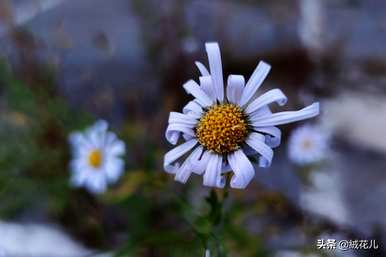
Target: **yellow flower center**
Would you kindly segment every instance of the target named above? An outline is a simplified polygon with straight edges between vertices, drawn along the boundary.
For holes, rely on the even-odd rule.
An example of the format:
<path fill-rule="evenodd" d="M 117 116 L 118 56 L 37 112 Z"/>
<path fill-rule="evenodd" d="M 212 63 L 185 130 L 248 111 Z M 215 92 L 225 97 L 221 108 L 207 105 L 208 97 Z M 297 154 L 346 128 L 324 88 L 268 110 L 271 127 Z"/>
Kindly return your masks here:
<path fill-rule="evenodd" d="M 88 159 L 89 165 L 95 168 L 99 168 L 101 166 L 102 162 L 102 154 L 100 150 L 96 149 L 96 150 L 91 151 L 88 157 Z"/>
<path fill-rule="evenodd" d="M 223 154 L 231 152 L 239 148 L 241 143 L 243 143 L 248 132 L 248 126 L 241 108 L 233 104 L 221 104 L 212 106 L 201 118 L 196 128 L 196 135 L 200 143 L 205 147 L 220 154 Z"/>

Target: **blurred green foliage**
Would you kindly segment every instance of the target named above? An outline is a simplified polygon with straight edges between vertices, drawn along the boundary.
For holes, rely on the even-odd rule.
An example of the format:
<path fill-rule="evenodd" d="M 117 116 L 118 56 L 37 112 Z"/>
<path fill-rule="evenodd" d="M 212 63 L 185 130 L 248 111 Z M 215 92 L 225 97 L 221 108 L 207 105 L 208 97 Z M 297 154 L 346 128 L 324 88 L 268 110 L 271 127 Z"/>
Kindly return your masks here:
<path fill-rule="evenodd" d="M 0 215 L 4 218 L 12 217 L 16 214 L 33 209 L 36 205 L 40 208 L 48 207 L 54 210 L 61 210 L 68 200 L 67 165 L 69 158 L 67 148 L 67 134 L 72 130 L 83 126 L 91 120 L 87 115 L 71 110 L 55 92 L 54 81 L 51 71 L 47 70 L 42 77 L 27 86 L 12 75 L 9 67 L 2 63 L 0 67 L 0 82 L 3 99 L 0 118 L 0 139 L 1 143 L 0 158 L 0 165 L 1 169 L 0 176 L 0 187 L 2 203 L 0 207 Z"/>

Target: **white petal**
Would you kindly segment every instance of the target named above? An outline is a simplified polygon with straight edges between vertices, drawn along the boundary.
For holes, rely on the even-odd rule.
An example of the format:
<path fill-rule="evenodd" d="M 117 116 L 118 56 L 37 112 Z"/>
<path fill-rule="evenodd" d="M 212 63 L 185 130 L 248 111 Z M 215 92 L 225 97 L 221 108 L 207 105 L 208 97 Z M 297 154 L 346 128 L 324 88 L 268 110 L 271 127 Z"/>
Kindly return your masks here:
<path fill-rule="evenodd" d="M 197 102 L 193 100 L 194 101 L 189 101 L 188 104 L 183 107 L 183 113 L 185 114 L 189 114 L 193 117 L 198 118 L 202 116 L 203 111 L 202 107 Z"/>
<path fill-rule="evenodd" d="M 203 185 L 211 187 L 221 187 L 221 174 L 222 160 L 222 156 L 215 153 L 209 152 L 209 159 L 203 178 Z"/>
<path fill-rule="evenodd" d="M 170 170 L 175 170 L 170 167 L 173 163 L 174 162 L 189 151 L 197 144 L 197 140 L 196 139 L 192 139 L 174 148 L 165 154 L 164 159 L 164 167 L 165 171 L 170 172 Z"/>
<path fill-rule="evenodd" d="M 168 142 L 174 145 L 177 143 L 181 132 L 182 133 L 183 133 L 185 139 L 185 135 L 187 135 L 191 137 L 195 137 L 195 133 L 192 128 L 184 124 L 169 124 L 166 130 L 165 135 L 166 138 Z"/>
<path fill-rule="evenodd" d="M 115 183 L 121 176 L 124 170 L 124 161 L 118 158 L 112 158 L 112 159 L 108 161 L 105 168 L 104 168 L 106 175 L 107 178 L 110 183 Z"/>
<path fill-rule="evenodd" d="M 273 150 L 266 144 L 265 143 L 265 136 L 254 132 L 249 134 L 246 140 L 247 145 L 248 145 L 261 155 L 260 162 L 260 166 L 265 167 L 266 167 L 270 166 L 273 156 Z"/>
<path fill-rule="evenodd" d="M 252 125 L 255 127 L 260 127 L 273 126 L 290 123 L 293 122 L 310 118 L 317 116 L 319 113 L 319 103 L 315 103 L 298 111 L 291 111 L 275 113 L 271 115 L 262 117 L 261 118 L 251 119 Z"/>
<path fill-rule="evenodd" d="M 239 104 L 240 99 L 244 88 L 245 82 L 245 80 L 243 76 L 239 75 L 231 75 L 228 77 L 227 84 L 227 97 L 228 101 L 235 104 Z"/>
<path fill-rule="evenodd" d="M 210 256 L 210 252 L 207 248 L 205 251 L 205 257 L 210 257 L 211 255 Z"/>
<path fill-rule="evenodd" d="M 279 146 L 281 142 L 281 132 L 279 128 L 272 126 L 270 127 L 257 127 L 253 129 L 256 131 L 261 132 L 265 134 L 265 142 L 269 147 L 274 148 Z"/>
<path fill-rule="evenodd" d="M 194 163 L 197 162 L 201 155 L 203 150 L 203 148 L 202 146 L 198 146 L 189 156 L 184 162 L 181 167 L 176 172 L 175 180 L 180 182 L 182 183 L 186 183 L 192 172 L 192 168 Z"/>
<path fill-rule="evenodd" d="M 85 163 L 85 158 L 83 158 L 81 156 L 74 158 L 70 163 L 70 168 L 71 172 L 75 173 L 80 172 L 88 168 L 88 165 L 86 161 Z"/>
<path fill-rule="evenodd" d="M 180 167 L 180 163 L 177 162 L 171 165 L 165 166 L 164 165 L 164 169 L 167 173 L 174 174 L 175 174 Z"/>
<path fill-rule="evenodd" d="M 106 132 L 104 139 L 105 140 L 104 145 L 104 146 L 108 146 L 113 143 L 113 142 L 117 140 L 117 136 L 112 132 Z"/>
<path fill-rule="evenodd" d="M 175 123 L 178 124 L 182 124 L 192 128 L 198 123 L 197 119 L 190 115 L 176 112 L 170 112 L 168 121 L 170 125 L 171 124 Z"/>
<path fill-rule="evenodd" d="M 71 179 L 70 181 L 71 185 L 75 186 L 76 187 L 82 186 L 85 182 L 87 178 L 89 173 L 88 174 L 89 170 L 86 168 L 82 167 L 74 161 L 72 161 L 70 165 L 72 167 L 71 170 Z"/>
<path fill-rule="evenodd" d="M 261 60 L 250 78 L 247 83 L 241 97 L 240 104 L 242 106 L 246 105 L 256 92 L 261 85 L 268 74 L 271 67 L 270 65 L 262 61 Z"/>
<path fill-rule="evenodd" d="M 250 182 L 253 178 L 255 174 L 255 170 L 253 166 L 247 157 L 243 152 L 241 149 L 238 150 L 228 155 L 228 161 L 230 166 L 234 172 L 234 176 L 232 177 L 231 182 L 230 184 L 232 188 L 244 189 Z"/>
<path fill-rule="evenodd" d="M 107 131 L 108 125 L 108 123 L 104 120 L 101 119 L 101 120 L 96 121 L 94 125 L 92 126 L 92 130 L 94 130 L 98 132 L 103 132 Z"/>
<path fill-rule="evenodd" d="M 257 110 L 253 113 L 249 115 L 249 120 L 253 120 L 266 116 L 272 115 L 272 111 L 270 110 L 269 106 L 265 105 L 267 106 L 264 106 Z"/>
<path fill-rule="evenodd" d="M 108 153 L 113 155 L 115 156 L 119 156 L 125 154 L 125 144 L 122 140 L 118 140 L 118 139 L 112 143 L 108 148 Z"/>
<path fill-rule="evenodd" d="M 212 79 L 214 91 L 218 100 L 221 102 L 224 100 L 224 90 L 223 75 L 220 50 L 218 43 L 206 43 L 205 45 L 208 56 L 209 62 L 210 72 Z"/>
<path fill-rule="evenodd" d="M 186 142 L 187 141 L 188 141 L 196 137 L 195 135 L 187 134 L 188 133 L 183 133 L 182 135 Z"/>
<path fill-rule="evenodd" d="M 94 173 L 89 175 L 88 177 L 85 185 L 88 190 L 92 193 L 97 194 L 104 193 L 102 192 L 106 191 L 107 184 L 103 173 L 94 172 Z"/>
<path fill-rule="evenodd" d="M 202 76 L 208 76 L 210 75 L 209 72 L 205 66 L 200 62 L 196 61 L 195 63 L 200 72 Z"/>
<path fill-rule="evenodd" d="M 202 175 L 204 172 L 208 164 L 210 158 L 209 151 L 204 151 L 204 152 L 201 157 L 195 162 L 193 162 L 191 163 L 193 172 L 199 175 Z"/>
<path fill-rule="evenodd" d="M 76 147 L 78 146 L 86 143 L 84 136 L 79 132 L 74 132 L 70 134 L 68 138 L 69 143 L 74 147 Z"/>
<path fill-rule="evenodd" d="M 269 91 L 260 96 L 249 104 L 245 110 L 245 114 L 250 114 L 271 103 L 276 102 L 281 106 L 287 103 L 287 98 L 280 89 L 273 89 Z"/>
<path fill-rule="evenodd" d="M 107 154 L 115 156 L 123 155 L 125 152 L 125 143 L 121 140 L 119 140 L 115 134 L 111 132 L 107 132 L 106 136 L 105 137 L 105 141 L 104 145 L 106 149 Z"/>
<path fill-rule="evenodd" d="M 183 86 L 187 93 L 188 93 L 194 96 L 200 104 L 201 106 L 206 107 L 212 105 L 213 103 L 212 99 L 203 91 L 197 83 L 192 80 L 190 80 L 183 85 Z"/>
<path fill-rule="evenodd" d="M 104 144 L 106 133 L 106 131 L 107 127 L 105 122 L 101 121 L 100 121 L 96 123 L 99 123 L 94 125 L 93 126 L 86 130 L 85 135 L 88 141 L 89 141 L 93 148 L 101 148 L 105 145 Z"/>
<path fill-rule="evenodd" d="M 201 87 L 204 92 L 211 98 L 213 102 L 216 102 L 216 96 L 213 85 L 211 76 L 202 76 L 199 78 Z"/>

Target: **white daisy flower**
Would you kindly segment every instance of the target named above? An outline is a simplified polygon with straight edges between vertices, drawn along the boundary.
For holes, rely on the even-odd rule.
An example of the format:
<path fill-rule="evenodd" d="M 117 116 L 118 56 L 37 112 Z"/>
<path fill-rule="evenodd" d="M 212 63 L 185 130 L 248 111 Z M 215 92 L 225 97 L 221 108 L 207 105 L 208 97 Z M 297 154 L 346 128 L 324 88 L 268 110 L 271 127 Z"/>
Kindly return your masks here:
<path fill-rule="evenodd" d="M 315 103 L 301 110 L 276 113 L 272 113 L 268 105 L 275 102 L 283 106 L 287 101 L 286 96 L 277 88 L 255 97 L 257 91 L 270 70 L 270 65 L 261 61 L 246 84 L 242 75 L 230 75 L 227 80 L 227 86 L 225 91 L 224 86 L 220 50 L 217 43 L 206 43 L 206 49 L 209 61 L 209 72 L 202 63 L 195 62 L 201 73 L 198 84 L 192 80 L 186 82 L 183 86 L 187 93 L 195 97 L 183 109 L 182 113 L 174 112 L 170 113 L 168 126 L 165 134 L 166 138 L 171 144 L 176 145 L 181 135 L 185 142 L 166 153 L 164 160 L 164 170 L 175 175 L 175 180 L 185 183 L 192 173 L 203 175 L 203 185 L 213 187 L 225 187 L 225 172 L 234 171 L 230 183 L 231 188 L 245 188 L 254 177 L 255 171 L 250 157 L 258 157 L 260 166 L 265 167 L 271 164 L 273 153 L 272 148 L 280 145 L 281 131 L 275 126 L 314 117 L 319 114 L 319 104 Z M 179 160 L 186 157 L 183 161 Z"/>
<path fill-rule="evenodd" d="M 91 193 L 101 193 L 105 191 L 108 184 L 115 183 L 123 173 L 124 169 L 124 161 L 120 158 L 125 152 L 125 146 L 124 142 L 118 139 L 114 133 L 107 131 L 108 127 L 108 122 L 99 119 L 94 125 L 87 129 L 84 133 L 78 132 L 73 133 L 69 136 L 69 140 L 72 147 L 73 155 L 73 159 L 70 164 L 72 173 L 71 184 L 77 187 L 83 186 L 88 189 Z"/>
<path fill-rule="evenodd" d="M 323 160 L 326 156 L 328 145 L 328 138 L 327 134 L 323 132 L 320 128 L 310 125 L 305 125 L 298 128 L 293 131 L 290 136 L 288 146 L 288 153 L 290 160 L 297 164 L 301 165 L 305 165 L 315 163 Z"/>

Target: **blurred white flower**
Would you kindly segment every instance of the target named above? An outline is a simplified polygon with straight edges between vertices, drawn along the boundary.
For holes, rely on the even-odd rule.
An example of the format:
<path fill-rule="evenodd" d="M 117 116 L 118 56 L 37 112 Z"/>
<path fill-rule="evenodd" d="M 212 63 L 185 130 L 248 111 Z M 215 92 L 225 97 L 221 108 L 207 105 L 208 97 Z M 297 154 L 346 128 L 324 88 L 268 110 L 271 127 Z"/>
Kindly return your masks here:
<path fill-rule="evenodd" d="M 203 175 L 203 185 L 213 187 L 224 187 L 225 183 L 224 173 L 232 170 L 234 174 L 229 185 L 234 188 L 245 188 L 254 176 L 255 170 L 249 157 L 258 157 L 260 166 L 265 167 L 270 165 L 273 157 L 273 147 L 280 145 L 281 131 L 275 126 L 314 117 L 319 114 L 319 104 L 315 103 L 301 110 L 282 112 L 273 114 L 268 105 L 275 102 L 280 105 L 284 105 L 288 100 L 279 88 L 271 90 L 255 98 L 255 94 L 270 70 L 270 65 L 261 61 L 246 84 L 242 75 L 232 75 L 228 77 L 226 90 L 224 93 L 224 85 L 220 50 L 217 43 L 206 43 L 206 49 L 209 61 L 209 70 L 201 63 L 195 62 L 201 73 L 198 84 L 192 80 L 186 82 L 183 86 L 187 93 L 192 95 L 195 99 L 189 102 L 183 109 L 182 113 L 170 112 L 169 123 L 165 135 L 170 144 L 176 145 L 181 135 L 185 142 L 168 152 L 164 158 L 164 170 L 175 175 L 175 180 L 186 183 L 192 172 Z M 183 162 L 178 161 L 182 156 L 188 156 Z"/>
<path fill-rule="evenodd" d="M 120 177 L 124 170 L 124 161 L 120 158 L 125 152 L 125 146 L 124 142 L 118 139 L 114 133 L 107 131 L 108 125 L 106 121 L 100 120 L 83 133 L 79 132 L 72 133 L 69 138 L 70 144 L 72 145 L 73 159 L 70 164 L 72 173 L 71 183 L 75 186 L 83 186 L 88 189 L 91 193 L 101 193 L 105 191 L 108 184 L 115 183 Z"/>
<path fill-rule="evenodd" d="M 319 127 L 310 125 L 305 125 L 294 130 L 291 134 L 289 140 L 288 149 L 288 153 L 290 160 L 297 164 L 301 165 L 305 165 L 315 163 L 321 161 L 326 157 L 328 149 L 328 135 L 322 130 Z"/>
<path fill-rule="evenodd" d="M 210 251 L 211 250 L 207 249 L 205 251 L 205 257 L 210 257 L 211 255 L 210 256 Z"/>

